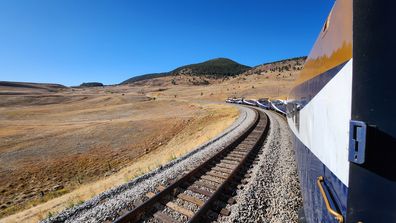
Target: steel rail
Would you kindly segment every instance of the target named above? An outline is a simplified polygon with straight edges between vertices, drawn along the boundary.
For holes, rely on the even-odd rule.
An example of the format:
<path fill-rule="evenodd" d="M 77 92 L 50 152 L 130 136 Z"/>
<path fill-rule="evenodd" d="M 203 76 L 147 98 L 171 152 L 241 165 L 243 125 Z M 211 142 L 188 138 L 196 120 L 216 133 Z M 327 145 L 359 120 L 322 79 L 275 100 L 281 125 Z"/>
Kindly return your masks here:
<path fill-rule="evenodd" d="M 263 132 L 253 145 L 244 155 L 237 165 L 227 177 L 203 205 L 199 207 L 197 212 L 189 219 L 189 222 L 201 222 L 203 217 L 206 215 L 207 211 L 211 209 L 214 201 L 218 200 L 221 195 L 226 188 L 228 184 L 230 184 L 237 175 L 250 156 L 264 139 L 264 135 L 267 133 L 269 124 L 269 119 L 266 114 L 254 108 L 255 116 L 254 122 L 251 123 L 245 131 L 223 149 L 212 156 L 207 160 L 166 187 L 161 191 L 150 198 L 140 205 L 120 217 L 114 221 L 115 223 L 136 222 L 140 220 L 144 215 L 152 210 L 155 204 L 159 203 L 161 201 L 166 197 L 174 192 L 178 188 L 187 182 L 188 182 L 195 176 L 201 173 L 201 171 L 211 166 L 214 162 L 218 162 L 221 160 L 248 137 L 256 128 L 260 121 L 260 120 L 266 123 Z"/>
<path fill-rule="evenodd" d="M 239 171 L 242 167 L 248 158 L 260 144 L 263 140 L 264 139 L 262 136 L 267 134 L 268 130 L 269 123 L 269 119 L 266 117 L 267 121 L 266 126 L 263 133 L 257 141 L 249 152 L 245 154 L 245 155 L 234 170 L 231 173 L 228 177 L 221 185 L 218 189 L 198 211 L 188 222 L 192 223 L 201 222 L 202 222 L 202 219 L 211 208 L 211 204 L 212 205 L 214 201 L 218 200 L 222 192 L 231 181 L 237 176 Z M 261 114 L 266 116 L 267 115 L 262 112 Z"/>

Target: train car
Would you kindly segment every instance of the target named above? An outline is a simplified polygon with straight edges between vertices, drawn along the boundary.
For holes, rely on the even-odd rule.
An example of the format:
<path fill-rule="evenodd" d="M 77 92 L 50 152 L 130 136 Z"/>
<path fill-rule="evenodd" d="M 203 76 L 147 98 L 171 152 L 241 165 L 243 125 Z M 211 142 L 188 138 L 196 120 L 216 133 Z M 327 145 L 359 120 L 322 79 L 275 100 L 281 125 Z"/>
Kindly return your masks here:
<path fill-rule="evenodd" d="M 271 100 L 270 103 L 270 108 L 275 111 L 283 115 L 286 115 L 287 108 L 286 107 L 286 102 L 285 102 L 281 100 Z"/>
<path fill-rule="evenodd" d="M 237 98 L 239 99 L 235 99 L 234 102 L 234 103 L 239 104 L 243 104 L 243 99 L 241 98 Z"/>
<path fill-rule="evenodd" d="M 396 26 L 396 1 L 375 0 L 337 0 L 334 5 L 322 29 L 288 98 L 287 113 L 287 120 L 294 137 L 294 144 L 304 205 L 305 221 L 311 223 L 326 222 L 358 222 L 363 223 L 376 222 L 396 222 L 396 109 L 395 103 L 396 77 L 394 64 L 396 49 L 396 42 L 393 30 Z"/>
<path fill-rule="evenodd" d="M 253 106 L 257 106 L 257 104 L 255 100 L 249 99 L 244 99 L 243 97 L 242 102 L 243 104 Z"/>
<path fill-rule="evenodd" d="M 270 102 L 268 98 L 261 98 L 257 100 L 256 103 L 258 107 L 266 109 L 270 109 L 271 107 Z"/>
<path fill-rule="evenodd" d="M 231 98 L 228 98 L 224 101 L 227 103 L 233 103 L 235 101 Z"/>

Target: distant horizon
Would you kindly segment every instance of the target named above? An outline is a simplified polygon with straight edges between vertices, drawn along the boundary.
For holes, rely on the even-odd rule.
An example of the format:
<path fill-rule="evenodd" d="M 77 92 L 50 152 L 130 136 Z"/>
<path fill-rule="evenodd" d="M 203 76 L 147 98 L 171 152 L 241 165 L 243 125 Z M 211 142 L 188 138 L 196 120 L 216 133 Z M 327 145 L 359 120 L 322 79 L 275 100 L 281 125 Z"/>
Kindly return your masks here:
<path fill-rule="evenodd" d="M 90 1 L 82 2 L 74 0 L 62 2 L 56 2 L 48 0 L 27 0 L 21 5 L 18 1 L 0 2 L 0 43 L 3 47 L 0 51 L 0 81 L 6 81 L 61 84 L 67 86 L 77 86 L 84 82 L 100 82 L 106 85 L 117 84 L 129 78 L 150 73 L 166 72 L 184 65 L 197 63 L 216 58 L 223 57 L 251 67 L 265 63 L 296 57 L 308 54 L 331 8 L 334 1 L 317 1 L 313 0 L 274 2 L 264 2 L 256 0 L 249 0 L 242 2 L 235 0 L 229 0 L 190 2 L 179 0 L 171 0 L 166 2 L 140 1 L 120 1 L 116 3 L 106 0 L 102 2 Z"/>
<path fill-rule="evenodd" d="M 59 84 L 63 85 L 67 87 L 79 86 L 80 84 L 87 83 L 96 82 L 101 83 L 103 82 L 93 80 L 91 81 L 84 81 L 78 84 L 74 85 L 66 85 L 61 83 L 43 82 L 22 81 L 5 80 L 0 80 L 1 83 L 1 81 L 12 82 L 33 83 L 42 84 Z M 275 62 L 289 59 L 296 58 L 307 57 L 305 56 L 292 56 L 294 57 L 287 58 L 271 61 L 269 61 L 254 65 L 250 65 L 242 64 L 253 68 L 253 67 L 268 63 L 272 63 Z M 174 70 L 174 69 L 172 69 L 170 70 L 158 72 L 154 72 L 141 74 L 132 75 L 130 78 L 144 75 L 149 74 L 165 73 Z M 208 61 L 210 60 L 223 58 L 232 60 L 238 63 L 240 63 L 238 61 L 231 59 L 233 58 L 223 57 L 216 57 L 207 60 L 193 63 L 193 64 Z M 120 84 L 122 81 L 118 83 L 107 84 L 105 83 L 102 83 L 107 86 Z M 175 67 L 175 69 L 179 67 L 186 65 L 188 64 L 185 64 Z"/>

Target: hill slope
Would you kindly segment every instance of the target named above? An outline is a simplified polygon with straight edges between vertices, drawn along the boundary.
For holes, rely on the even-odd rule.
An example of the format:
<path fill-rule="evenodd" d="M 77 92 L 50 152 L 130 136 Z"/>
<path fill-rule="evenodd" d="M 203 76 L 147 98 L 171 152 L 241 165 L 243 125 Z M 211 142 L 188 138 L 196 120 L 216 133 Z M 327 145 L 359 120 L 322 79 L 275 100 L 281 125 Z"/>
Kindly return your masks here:
<path fill-rule="evenodd" d="M 256 74 L 279 73 L 281 73 L 285 72 L 285 73 L 293 71 L 297 71 L 301 70 L 305 62 L 306 58 L 306 56 L 301 56 L 303 57 L 298 57 L 287 59 L 271 62 L 262 64 L 254 67 L 243 73 L 247 75 Z"/>
<path fill-rule="evenodd" d="M 200 63 L 183 66 L 176 69 L 171 72 L 173 74 L 177 74 L 200 75 L 214 75 L 215 77 L 234 76 L 242 73 L 250 69 L 250 67 L 238 63 L 232 60 L 225 58 L 217 58 Z"/>
<path fill-rule="evenodd" d="M 38 83 L 22 82 L 0 81 L 0 95 L 16 94 L 35 93 L 40 93 L 57 92 L 61 90 L 67 89 L 67 87 L 59 84 L 45 83 Z"/>
<path fill-rule="evenodd" d="M 150 79 L 154 78 L 163 77 L 171 74 L 168 72 L 164 72 L 162 73 L 156 73 L 141 75 L 130 78 L 122 82 L 121 84 L 127 84 L 136 82 Z"/>
<path fill-rule="evenodd" d="M 147 74 L 133 77 L 127 80 L 122 82 L 121 84 L 128 84 L 140 81 L 161 77 L 172 75 L 180 75 L 182 74 L 196 76 L 204 75 L 205 76 L 209 76 L 215 78 L 219 78 L 227 76 L 233 76 L 238 75 L 250 69 L 250 67 L 238 63 L 232 60 L 225 58 L 217 58 L 215 59 L 209 60 L 201 63 L 193 64 L 182 66 L 173 70 L 174 71 L 159 73 Z"/>

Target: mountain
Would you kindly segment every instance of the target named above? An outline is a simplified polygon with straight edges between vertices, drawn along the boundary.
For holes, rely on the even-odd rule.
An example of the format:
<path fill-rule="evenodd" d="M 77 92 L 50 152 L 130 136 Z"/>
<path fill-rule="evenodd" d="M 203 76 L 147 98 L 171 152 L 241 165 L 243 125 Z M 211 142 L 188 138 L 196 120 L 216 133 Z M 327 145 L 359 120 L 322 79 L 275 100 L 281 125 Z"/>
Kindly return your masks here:
<path fill-rule="evenodd" d="M 217 58 L 200 63 L 183 66 L 171 71 L 172 74 L 177 74 L 200 75 L 206 75 L 218 77 L 230 76 L 234 76 L 242 73 L 250 69 L 250 67 L 238 63 L 232 60 L 225 58 Z"/>
<path fill-rule="evenodd" d="M 162 73 L 156 73 L 141 75 L 130 78 L 122 82 L 121 84 L 128 84 L 133 83 L 139 81 L 150 79 L 161 77 L 163 77 L 171 74 L 169 73 L 171 72 L 164 72 Z"/>
<path fill-rule="evenodd" d="M 201 63 L 186 65 L 175 69 L 169 72 L 148 74 L 133 77 L 127 80 L 122 82 L 121 84 L 128 84 L 139 81 L 144 80 L 171 75 L 180 75 L 182 74 L 196 76 L 201 76 L 199 75 L 207 76 L 215 78 L 221 78 L 227 76 L 233 76 L 238 75 L 250 69 L 250 67 L 238 63 L 232 60 L 225 58 L 217 58 L 215 59 L 209 60 Z"/>

